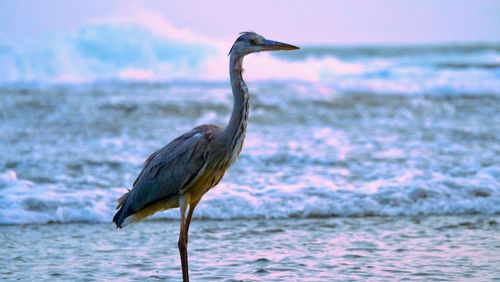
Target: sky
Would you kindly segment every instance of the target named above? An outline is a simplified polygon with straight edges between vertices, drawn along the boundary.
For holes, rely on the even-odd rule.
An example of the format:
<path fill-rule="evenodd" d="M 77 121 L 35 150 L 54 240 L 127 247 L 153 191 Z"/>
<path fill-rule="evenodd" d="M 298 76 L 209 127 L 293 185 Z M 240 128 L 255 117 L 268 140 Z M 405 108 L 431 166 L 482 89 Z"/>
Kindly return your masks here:
<path fill-rule="evenodd" d="M 80 0 L 70 1 L 58 0 L 30 1 L 24 0 L 14 1 L 0 0 L 0 38 L 12 41 L 23 40 L 75 30 L 92 21 L 117 17 L 133 17 L 142 11 L 156 14 L 175 27 L 188 30 L 194 33 L 212 38 L 226 40 L 233 38 L 241 31 L 252 30 L 274 39 L 302 44 L 412 44 L 466 42 L 500 42 L 500 1 L 481 0 L 459 1 L 444 0 L 440 1 L 431 0 L 409 1 L 384 0 L 372 1 L 368 0 L 334 1 L 280 1 L 264 0 L 242 1 L 223 0 L 219 1 L 118 1 Z"/>

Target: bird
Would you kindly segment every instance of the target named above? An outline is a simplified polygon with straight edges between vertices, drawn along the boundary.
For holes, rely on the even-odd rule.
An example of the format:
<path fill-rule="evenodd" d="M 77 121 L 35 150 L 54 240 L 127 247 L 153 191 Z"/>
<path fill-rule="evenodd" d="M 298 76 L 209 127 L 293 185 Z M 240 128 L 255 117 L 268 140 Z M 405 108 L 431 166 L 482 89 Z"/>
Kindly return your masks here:
<path fill-rule="evenodd" d="M 131 190 L 126 193 L 118 199 L 117 211 L 114 216 L 113 221 L 119 229 L 148 217 L 159 211 L 175 208 L 180 208 L 180 228 L 178 246 L 182 269 L 183 282 L 189 281 L 187 248 L 188 240 L 188 231 L 194 210 L 204 195 L 221 181 L 229 167 L 235 162 L 241 151 L 245 137 L 249 111 L 249 92 L 242 76 L 243 70 L 242 66 L 244 57 L 250 54 L 264 51 L 285 50 L 296 50 L 300 47 L 267 39 L 254 32 L 248 31 L 240 33 L 229 52 L 229 67 L 230 81 L 233 97 L 233 108 L 228 124 L 223 128 L 216 125 L 204 125 L 198 126 L 174 139 L 170 143 L 151 154 L 144 163 L 144 167 L 134 182 Z"/>

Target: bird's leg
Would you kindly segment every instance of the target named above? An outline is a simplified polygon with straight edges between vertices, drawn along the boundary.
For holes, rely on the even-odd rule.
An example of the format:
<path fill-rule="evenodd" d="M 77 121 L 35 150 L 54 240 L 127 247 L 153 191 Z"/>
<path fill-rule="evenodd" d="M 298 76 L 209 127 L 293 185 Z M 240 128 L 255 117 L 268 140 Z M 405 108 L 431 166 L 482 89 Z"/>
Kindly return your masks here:
<path fill-rule="evenodd" d="M 183 278 L 183 282 L 189 282 L 188 263 L 187 251 L 186 228 L 186 220 L 185 215 L 189 202 L 189 194 L 187 193 L 180 196 L 179 200 L 179 204 L 181 215 L 180 229 L 178 245 L 181 261 Z"/>
<path fill-rule="evenodd" d="M 186 220 L 185 226 L 185 230 L 186 234 L 185 233 L 186 246 L 188 243 L 188 235 L 190 224 L 194 210 L 198 203 L 199 203 L 199 199 L 198 201 L 194 202 L 189 205 L 189 209 L 188 214 Z"/>

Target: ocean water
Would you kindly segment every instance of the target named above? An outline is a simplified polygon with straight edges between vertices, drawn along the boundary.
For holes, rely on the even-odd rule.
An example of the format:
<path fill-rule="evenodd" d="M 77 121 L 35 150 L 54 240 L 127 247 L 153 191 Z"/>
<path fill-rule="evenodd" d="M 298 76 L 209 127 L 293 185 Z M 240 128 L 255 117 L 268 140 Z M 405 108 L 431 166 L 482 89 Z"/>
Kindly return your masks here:
<path fill-rule="evenodd" d="M 247 136 L 241 156 L 217 188 L 209 192 L 196 210 L 195 218 L 214 219 L 245 219 L 444 215 L 500 215 L 500 45 L 491 43 L 420 46 L 304 46 L 300 51 L 250 55 L 245 60 L 245 76 L 251 93 L 251 110 Z M 147 26 L 112 23 L 94 23 L 73 32 L 36 41 L 0 44 L 0 220 L 0 224 L 110 222 L 118 197 L 130 187 L 148 155 L 182 133 L 200 124 L 211 123 L 224 126 L 231 112 L 232 98 L 227 76 L 229 43 L 210 39 L 158 31 Z M 154 218 L 178 218 L 178 210 L 156 214 Z"/>
<path fill-rule="evenodd" d="M 224 281 L 228 282 L 245 281 L 498 281 L 500 277 L 498 270 L 500 263 L 500 244 L 498 238 L 500 227 L 497 219 L 484 215 L 413 218 L 396 217 L 298 219 L 254 220 L 194 220 L 190 229 L 189 254 L 190 278 L 194 281 Z M 178 223 L 173 221 L 161 222 L 147 222 L 129 226 L 117 232 L 111 224 L 69 224 L 0 226 L 0 277 L 6 281 L 181 281 L 182 277 L 177 247 Z"/>

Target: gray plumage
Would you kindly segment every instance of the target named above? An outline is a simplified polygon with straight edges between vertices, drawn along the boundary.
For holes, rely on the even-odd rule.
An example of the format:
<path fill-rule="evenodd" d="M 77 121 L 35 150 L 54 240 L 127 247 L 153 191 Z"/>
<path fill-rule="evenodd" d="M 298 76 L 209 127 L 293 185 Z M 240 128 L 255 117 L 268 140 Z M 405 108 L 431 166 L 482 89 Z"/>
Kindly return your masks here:
<path fill-rule="evenodd" d="M 194 209 L 205 193 L 220 182 L 226 171 L 237 158 L 242 148 L 247 125 L 249 106 L 249 96 L 247 87 L 242 78 L 242 65 L 244 56 L 255 52 L 277 50 L 294 50 L 299 48 L 292 45 L 269 40 L 253 32 L 245 32 L 240 34 L 230 50 L 230 78 L 234 99 L 233 109 L 229 123 L 224 129 L 215 125 L 205 125 L 199 126 L 178 137 L 148 157 L 141 172 L 133 184 L 133 188 L 118 200 L 118 210 L 113 219 L 117 227 L 121 228 L 127 225 L 141 220 L 159 211 L 172 208 L 180 207 L 181 213 L 181 219 L 179 239 L 179 250 L 182 264 L 183 280 L 189 282 L 187 258 L 187 243 L 189 226 Z M 184 212 L 189 208 L 187 218 Z"/>

